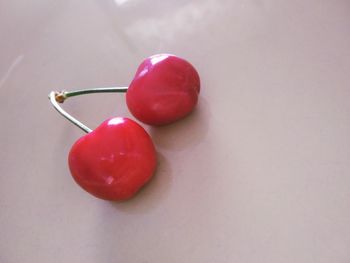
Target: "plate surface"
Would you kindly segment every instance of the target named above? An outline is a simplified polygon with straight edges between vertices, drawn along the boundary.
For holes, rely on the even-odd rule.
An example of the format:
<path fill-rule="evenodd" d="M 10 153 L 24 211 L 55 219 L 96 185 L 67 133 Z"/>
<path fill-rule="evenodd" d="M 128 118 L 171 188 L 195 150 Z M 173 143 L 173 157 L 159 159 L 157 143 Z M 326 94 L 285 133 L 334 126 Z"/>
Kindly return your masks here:
<path fill-rule="evenodd" d="M 350 1 L 200 0 L 196 1 L 96 0 L 76 1 L 33 0 L 29 1 L 1 0 L 0 5 L 0 121 L 0 263 L 69 262 L 141 262 L 184 262 L 309 263 L 350 262 L 350 119 Z M 191 116 L 172 125 L 160 128 L 146 127 L 158 148 L 159 164 L 156 176 L 134 199 L 124 203 L 112 203 L 92 198 L 75 184 L 68 170 L 67 157 L 71 146 L 83 133 L 58 115 L 48 103 L 47 94 L 52 90 L 71 90 L 95 87 L 128 85 L 142 59 L 157 53 L 171 53 L 185 58 L 197 68 L 201 76 L 202 86 L 199 105 Z M 110 116 L 132 117 L 126 107 L 124 95 L 111 94 L 77 97 L 64 103 L 64 108 L 93 129 Z"/>

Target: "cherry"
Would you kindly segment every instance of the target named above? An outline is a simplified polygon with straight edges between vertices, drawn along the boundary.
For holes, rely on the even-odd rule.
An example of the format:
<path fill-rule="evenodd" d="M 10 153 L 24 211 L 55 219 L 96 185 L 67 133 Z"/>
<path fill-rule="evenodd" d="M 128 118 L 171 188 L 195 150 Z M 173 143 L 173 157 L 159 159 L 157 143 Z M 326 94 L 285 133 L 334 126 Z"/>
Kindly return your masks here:
<path fill-rule="evenodd" d="M 127 118 L 112 118 L 105 121 L 97 128 L 79 139 L 72 147 L 70 151 L 68 160 L 71 173 L 75 181 L 84 189 L 91 194 L 99 198 L 109 200 L 123 200 L 131 198 L 152 176 L 156 167 L 156 154 L 154 146 L 150 137 L 144 129 L 134 121 Z"/>
<path fill-rule="evenodd" d="M 197 103 L 200 90 L 200 81 L 198 73 L 190 63 L 183 59 L 173 55 L 165 54 L 158 54 L 145 59 L 138 68 L 134 78 L 127 91 L 126 98 L 128 107 L 132 114 L 139 120 L 147 124 L 154 125 L 163 125 L 171 123 L 188 115 L 193 109 Z"/>

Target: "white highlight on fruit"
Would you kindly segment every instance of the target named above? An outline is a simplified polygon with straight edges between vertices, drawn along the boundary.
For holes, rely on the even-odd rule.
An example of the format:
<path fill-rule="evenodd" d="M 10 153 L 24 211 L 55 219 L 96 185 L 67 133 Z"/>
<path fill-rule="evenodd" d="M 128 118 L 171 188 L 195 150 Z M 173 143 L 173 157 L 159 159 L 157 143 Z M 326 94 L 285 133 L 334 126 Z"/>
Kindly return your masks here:
<path fill-rule="evenodd" d="M 119 117 L 115 117 L 117 118 L 114 118 L 108 121 L 108 125 L 117 125 L 123 123 L 124 123 L 124 119 Z"/>
<path fill-rule="evenodd" d="M 154 65 L 167 58 L 169 56 L 166 54 L 159 54 L 161 55 L 156 55 L 151 57 L 150 62 L 151 60 L 152 65 Z"/>

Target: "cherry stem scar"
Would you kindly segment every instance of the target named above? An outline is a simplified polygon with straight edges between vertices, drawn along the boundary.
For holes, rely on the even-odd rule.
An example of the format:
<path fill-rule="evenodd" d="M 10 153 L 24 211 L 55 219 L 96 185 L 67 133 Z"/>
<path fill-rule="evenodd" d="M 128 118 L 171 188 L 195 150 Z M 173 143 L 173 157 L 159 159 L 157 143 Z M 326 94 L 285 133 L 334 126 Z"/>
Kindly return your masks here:
<path fill-rule="evenodd" d="M 81 129 L 85 132 L 88 133 L 92 132 L 92 129 L 91 129 L 63 110 L 59 103 L 63 103 L 67 98 L 82 95 L 96 93 L 124 93 L 127 91 L 128 87 L 106 87 L 104 88 L 95 88 L 82 90 L 70 91 L 54 91 L 50 92 L 49 96 L 48 96 L 51 103 L 56 110 L 64 117 L 72 123 Z"/>

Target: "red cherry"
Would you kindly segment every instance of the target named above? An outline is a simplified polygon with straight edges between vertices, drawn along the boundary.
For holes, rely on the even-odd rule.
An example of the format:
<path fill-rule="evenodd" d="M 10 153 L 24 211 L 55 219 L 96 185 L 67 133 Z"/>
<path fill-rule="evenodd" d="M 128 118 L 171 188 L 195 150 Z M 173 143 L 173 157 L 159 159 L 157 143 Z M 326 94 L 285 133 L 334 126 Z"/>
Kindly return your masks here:
<path fill-rule="evenodd" d="M 155 170 L 156 164 L 156 155 L 154 146 L 150 137 L 144 129 L 134 121 L 127 118 L 112 118 L 103 122 L 98 128 L 79 139 L 72 147 L 69 154 L 69 166 L 72 176 L 79 185 L 88 192 L 99 198 L 109 200 L 124 200 L 133 196 L 152 176 Z"/>
<path fill-rule="evenodd" d="M 143 122 L 152 125 L 162 125 L 171 123 L 189 114 L 193 109 L 197 103 L 198 97 L 200 90 L 200 81 L 198 73 L 190 63 L 183 59 L 173 55 L 163 54 L 159 54 L 148 58 L 143 61 L 139 67 L 133 80 L 129 86 L 126 96 L 127 105 L 132 114 L 138 119 Z"/>

